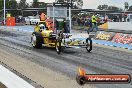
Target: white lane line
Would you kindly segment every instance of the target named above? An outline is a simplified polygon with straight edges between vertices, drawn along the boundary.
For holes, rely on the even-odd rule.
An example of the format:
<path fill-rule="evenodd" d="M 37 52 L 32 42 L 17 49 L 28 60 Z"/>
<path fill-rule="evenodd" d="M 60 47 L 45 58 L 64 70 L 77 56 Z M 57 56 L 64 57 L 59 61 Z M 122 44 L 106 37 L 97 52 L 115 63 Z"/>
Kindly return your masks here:
<path fill-rule="evenodd" d="M 1 65 L 0 66 L 0 82 L 4 84 L 7 88 L 36 88 L 34 87 L 18 76 L 7 69 Z"/>

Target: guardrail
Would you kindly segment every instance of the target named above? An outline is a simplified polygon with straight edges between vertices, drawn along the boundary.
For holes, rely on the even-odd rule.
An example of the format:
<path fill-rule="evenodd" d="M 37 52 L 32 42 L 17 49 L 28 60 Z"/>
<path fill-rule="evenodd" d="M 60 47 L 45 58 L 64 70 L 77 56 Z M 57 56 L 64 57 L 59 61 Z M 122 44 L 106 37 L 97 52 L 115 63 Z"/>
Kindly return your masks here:
<path fill-rule="evenodd" d="M 111 30 L 115 31 L 119 31 L 117 32 L 122 31 L 131 31 L 132 33 L 132 22 L 110 22 L 103 24 L 98 27 L 100 28 L 111 31 Z"/>
<path fill-rule="evenodd" d="M 98 44 L 101 44 L 111 46 L 124 48 L 128 49 L 132 49 L 132 32 L 131 34 L 123 33 L 108 32 L 102 31 L 98 31 L 95 36 L 94 39 L 96 40 L 92 41 Z"/>

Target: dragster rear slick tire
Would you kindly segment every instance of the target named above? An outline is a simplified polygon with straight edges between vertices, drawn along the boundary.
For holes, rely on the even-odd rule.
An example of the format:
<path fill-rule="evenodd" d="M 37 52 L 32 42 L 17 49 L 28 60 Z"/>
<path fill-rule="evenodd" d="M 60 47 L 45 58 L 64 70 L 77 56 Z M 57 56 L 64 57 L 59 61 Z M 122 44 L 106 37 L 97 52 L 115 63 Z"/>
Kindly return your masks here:
<path fill-rule="evenodd" d="M 59 55 L 61 51 L 61 40 L 59 38 L 57 41 L 56 39 L 55 49 L 56 47 L 56 51 Z"/>

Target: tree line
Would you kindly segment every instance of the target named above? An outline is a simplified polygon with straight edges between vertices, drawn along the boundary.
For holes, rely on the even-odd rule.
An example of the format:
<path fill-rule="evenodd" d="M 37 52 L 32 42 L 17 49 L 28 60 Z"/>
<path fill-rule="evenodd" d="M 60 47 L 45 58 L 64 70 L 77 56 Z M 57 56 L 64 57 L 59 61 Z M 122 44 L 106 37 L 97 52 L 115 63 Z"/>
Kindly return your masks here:
<path fill-rule="evenodd" d="M 46 3 L 44 2 L 40 2 L 37 0 L 33 0 L 32 3 L 27 3 L 26 0 L 20 0 L 20 2 L 18 2 L 15 0 L 6 0 L 6 9 L 17 9 L 32 8 L 42 8 L 46 7 Z M 73 4 L 73 8 L 82 8 L 83 4 L 83 0 L 54 0 L 59 3 L 59 2 L 68 3 L 72 3 Z M 99 5 L 97 8 L 97 9 L 102 10 L 113 10 L 119 12 L 117 11 L 122 11 L 125 9 L 114 6 L 110 6 L 105 4 L 103 5 Z M 130 3 L 126 2 L 124 4 L 124 8 L 127 8 L 128 11 L 132 11 L 132 4 L 130 7 L 129 4 Z M 0 0 L 0 10 L 2 10 L 4 5 L 3 6 L 4 0 Z"/>
<path fill-rule="evenodd" d="M 112 10 L 117 12 L 124 11 L 124 10 L 127 11 L 132 11 L 132 4 L 130 7 L 129 4 L 130 3 L 126 2 L 124 4 L 124 8 L 120 8 L 116 6 L 110 6 L 105 4 L 101 5 L 98 6 L 97 9 L 102 10 Z"/>
<path fill-rule="evenodd" d="M 18 2 L 15 0 L 6 0 L 6 9 L 18 9 L 31 8 L 44 8 L 45 4 L 44 2 L 39 3 L 38 0 L 33 0 L 33 2 L 31 3 L 27 3 L 26 0 L 20 0 L 20 2 Z M 2 10 L 4 5 L 4 0 L 0 0 L 0 10 Z"/>
<path fill-rule="evenodd" d="M 30 3 L 27 3 L 26 0 L 20 0 L 20 2 L 17 2 L 17 0 L 6 0 L 6 9 L 18 9 L 31 8 L 42 8 L 46 7 L 46 3 L 44 2 L 39 2 L 39 0 L 34 0 Z M 60 2 L 64 2 L 65 3 L 66 2 L 73 3 L 74 8 L 78 8 L 78 6 L 81 7 L 83 6 L 83 0 L 54 0 L 59 3 Z M 0 0 L 0 10 L 2 10 L 4 5 L 4 0 Z"/>

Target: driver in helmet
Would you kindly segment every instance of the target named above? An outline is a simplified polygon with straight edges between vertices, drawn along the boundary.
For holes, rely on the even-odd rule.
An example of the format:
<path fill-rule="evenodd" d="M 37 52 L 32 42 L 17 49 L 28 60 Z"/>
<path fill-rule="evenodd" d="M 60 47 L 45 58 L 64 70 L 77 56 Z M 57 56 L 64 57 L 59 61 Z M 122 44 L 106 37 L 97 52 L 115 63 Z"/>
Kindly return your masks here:
<path fill-rule="evenodd" d="M 41 24 L 39 25 L 40 29 L 45 29 L 46 28 L 44 24 Z"/>

